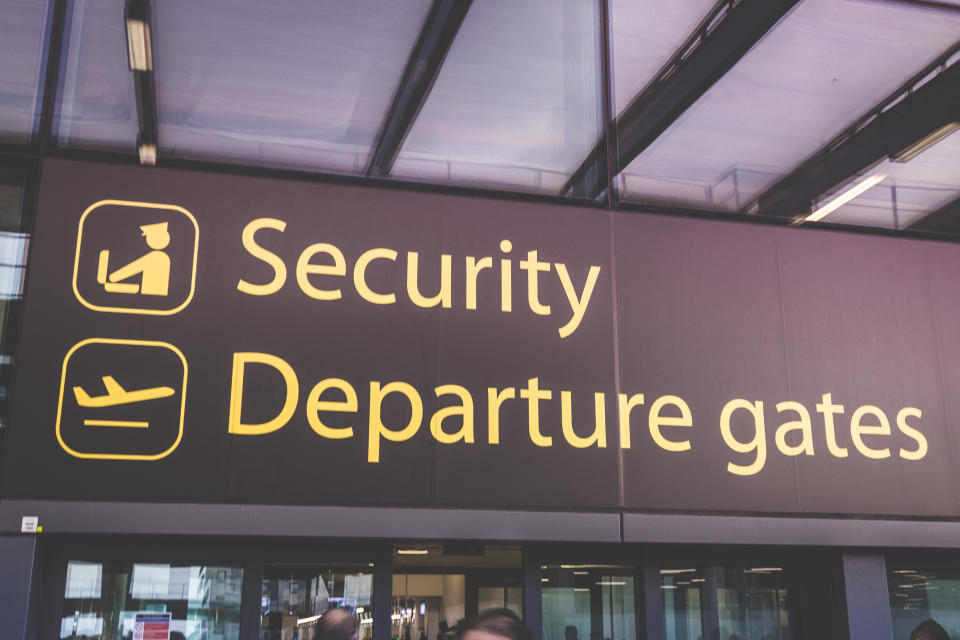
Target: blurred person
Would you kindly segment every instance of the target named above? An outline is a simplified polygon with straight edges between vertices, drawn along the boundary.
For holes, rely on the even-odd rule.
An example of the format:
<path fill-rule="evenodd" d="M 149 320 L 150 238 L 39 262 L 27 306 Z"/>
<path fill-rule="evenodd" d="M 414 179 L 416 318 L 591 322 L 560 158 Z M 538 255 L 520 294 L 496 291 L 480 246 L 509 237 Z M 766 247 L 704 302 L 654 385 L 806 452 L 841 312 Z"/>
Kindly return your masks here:
<path fill-rule="evenodd" d="M 950 637 L 942 626 L 933 620 L 928 618 L 919 624 L 910 634 L 909 640 L 950 640 Z"/>
<path fill-rule="evenodd" d="M 357 640 L 357 626 L 353 615 L 345 609 L 335 608 L 326 611 L 318 620 L 312 640 Z"/>
<path fill-rule="evenodd" d="M 458 625 L 456 636 L 457 640 L 534 640 L 533 634 L 516 613 L 509 609 L 503 608 L 497 608 L 485 611 L 473 618 L 465 620 Z"/>

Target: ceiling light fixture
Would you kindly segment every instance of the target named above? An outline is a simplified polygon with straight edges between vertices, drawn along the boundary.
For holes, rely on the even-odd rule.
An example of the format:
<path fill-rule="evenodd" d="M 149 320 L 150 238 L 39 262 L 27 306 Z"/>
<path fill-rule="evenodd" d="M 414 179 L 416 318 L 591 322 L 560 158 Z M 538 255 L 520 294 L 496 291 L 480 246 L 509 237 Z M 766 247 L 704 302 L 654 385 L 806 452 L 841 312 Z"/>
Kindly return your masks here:
<path fill-rule="evenodd" d="M 140 163 L 144 165 L 156 165 L 157 157 L 157 149 L 155 144 L 142 143 L 138 147 L 138 151 Z"/>
<path fill-rule="evenodd" d="M 827 202 L 808 215 L 802 218 L 800 222 L 815 222 L 820 220 L 839 208 L 844 205 L 879 183 L 886 178 L 886 174 L 877 174 L 869 177 L 854 185 Z"/>
<path fill-rule="evenodd" d="M 425 555 L 429 554 L 429 550 L 425 549 L 411 548 L 406 549 L 398 549 L 397 553 L 401 555 Z"/>
<path fill-rule="evenodd" d="M 937 129 L 926 136 L 896 153 L 889 156 L 890 161 L 901 163 L 907 162 L 937 143 L 949 136 L 960 128 L 960 122 L 951 122 Z"/>
<path fill-rule="evenodd" d="M 126 5 L 125 14 L 129 66 L 131 71 L 152 71 L 152 49 L 148 6 L 143 0 L 129 0 Z"/>

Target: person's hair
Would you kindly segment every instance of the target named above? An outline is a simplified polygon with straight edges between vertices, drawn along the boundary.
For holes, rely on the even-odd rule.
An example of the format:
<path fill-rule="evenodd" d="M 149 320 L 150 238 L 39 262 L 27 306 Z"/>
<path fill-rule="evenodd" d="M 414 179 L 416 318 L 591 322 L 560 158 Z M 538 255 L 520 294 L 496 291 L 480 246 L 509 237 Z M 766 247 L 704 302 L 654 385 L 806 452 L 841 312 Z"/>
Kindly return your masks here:
<path fill-rule="evenodd" d="M 343 609 L 336 608 L 327 610 L 317 621 L 313 640 L 354 640 L 357 635 L 356 624 L 353 615 Z"/>
<path fill-rule="evenodd" d="M 910 634 L 909 640 L 950 640 L 950 637 L 944 628 L 932 619 L 926 619 L 917 626 Z"/>
<path fill-rule="evenodd" d="M 462 640 L 468 631 L 481 631 L 502 637 L 511 640 L 534 640 L 532 633 L 515 612 L 506 608 L 497 608 L 484 611 L 477 616 L 463 621 L 457 628 L 456 640 Z"/>

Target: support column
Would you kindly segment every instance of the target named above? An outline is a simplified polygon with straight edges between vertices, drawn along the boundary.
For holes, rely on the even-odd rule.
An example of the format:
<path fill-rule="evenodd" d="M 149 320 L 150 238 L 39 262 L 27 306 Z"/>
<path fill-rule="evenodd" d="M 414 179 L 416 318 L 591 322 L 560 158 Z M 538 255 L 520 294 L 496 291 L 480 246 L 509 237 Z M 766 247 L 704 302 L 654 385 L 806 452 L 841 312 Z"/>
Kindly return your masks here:
<path fill-rule="evenodd" d="M 524 620 L 533 633 L 535 640 L 542 640 L 543 630 L 542 595 L 542 588 L 540 562 L 540 558 L 534 549 L 535 545 L 525 544 L 522 549 Z"/>
<path fill-rule="evenodd" d="M 644 608 L 637 608 L 641 619 L 641 627 L 645 632 L 641 637 L 647 640 L 658 640 L 666 637 L 664 599 L 664 595 L 661 586 L 661 565 L 655 551 L 646 550 L 642 556 L 640 597 Z"/>
<path fill-rule="evenodd" d="M 845 600 L 850 640 L 892 640 L 892 621 L 890 611 L 885 559 L 882 555 L 853 553 L 844 553 L 842 559 Z"/>
<path fill-rule="evenodd" d="M 373 640 L 387 640 L 391 638 L 393 585 L 393 546 L 389 543 L 383 543 L 376 553 L 374 569 L 373 598 Z"/>
<path fill-rule="evenodd" d="M 260 637 L 262 606 L 261 601 L 264 572 L 264 563 L 262 554 L 258 553 L 253 557 L 248 557 L 243 566 L 242 591 L 242 602 L 240 626 L 240 640 L 256 640 Z"/>
<path fill-rule="evenodd" d="M 31 613 L 31 605 L 36 606 L 36 599 L 31 599 L 31 593 L 35 591 L 34 586 L 40 580 L 35 576 L 36 556 L 36 538 L 31 536 L 0 536 L 0 608 L 0 618 L 5 638 L 12 640 L 29 640 L 33 635 Z"/>

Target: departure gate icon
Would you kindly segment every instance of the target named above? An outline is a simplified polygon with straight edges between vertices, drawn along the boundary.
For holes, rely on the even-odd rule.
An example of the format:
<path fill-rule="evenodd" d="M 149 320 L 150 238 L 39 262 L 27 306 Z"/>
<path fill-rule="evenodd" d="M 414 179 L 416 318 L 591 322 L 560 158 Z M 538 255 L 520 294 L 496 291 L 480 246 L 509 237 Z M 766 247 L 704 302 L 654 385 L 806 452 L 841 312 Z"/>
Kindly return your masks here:
<path fill-rule="evenodd" d="M 183 433 L 187 372 L 186 359 L 177 347 L 161 341 L 91 338 L 76 344 L 64 357 L 56 429 L 57 438 L 64 451 L 74 457 L 121 460 L 156 460 L 167 456 L 178 447 Z"/>
<path fill-rule="evenodd" d="M 198 250 L 198 225 L 193 215 L 184 208 L 174 205 L 114 200 L 104 200 L 91 205 L 82 215 L 79 222 L 73 280 L 74 292 L 79 302 L 93 311 L 150 315 L 172 315 L 186 307 L 193 298 Z"/>

